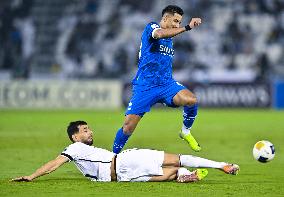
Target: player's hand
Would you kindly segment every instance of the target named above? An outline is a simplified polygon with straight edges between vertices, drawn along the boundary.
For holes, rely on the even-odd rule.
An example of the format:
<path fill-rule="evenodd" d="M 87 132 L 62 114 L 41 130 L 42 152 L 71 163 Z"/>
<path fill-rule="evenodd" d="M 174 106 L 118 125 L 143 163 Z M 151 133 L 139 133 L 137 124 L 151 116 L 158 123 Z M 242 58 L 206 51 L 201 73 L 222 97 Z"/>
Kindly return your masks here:
<path fill-rule="evenodd" d="M 22 177 L 18 177 L 10 180 L 10 181 L 17 182 L 28 182 L 32 181 L 32 178 L 29 176 L 20 176 Z"/>
<path fill-rule="evenodd" d="M 192 18 L 189 24 L 190 28 L 192 28 L 196 27 L 200 25 L 202 21 L 201 22 L 201 18 Z"/>

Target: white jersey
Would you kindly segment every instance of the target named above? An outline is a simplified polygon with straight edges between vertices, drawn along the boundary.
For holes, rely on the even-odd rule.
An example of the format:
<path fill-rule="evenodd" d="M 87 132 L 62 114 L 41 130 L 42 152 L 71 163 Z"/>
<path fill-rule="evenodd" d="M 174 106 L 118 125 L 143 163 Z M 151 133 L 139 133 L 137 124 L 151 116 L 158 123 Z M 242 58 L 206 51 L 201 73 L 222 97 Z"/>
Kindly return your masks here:
<path fill-rule="evenodd" d="M 111 166 L 112 158 L 114 157 L 114 153 L 107 150 L 90 146 L 80 142 L 76 142 L 68 146 L 61 154 L 63 156 L 67 157 L 70 161 L 74 161 L 75 164 L 84 176 L 89 178 L 93 181 L 111 181 Z"/>

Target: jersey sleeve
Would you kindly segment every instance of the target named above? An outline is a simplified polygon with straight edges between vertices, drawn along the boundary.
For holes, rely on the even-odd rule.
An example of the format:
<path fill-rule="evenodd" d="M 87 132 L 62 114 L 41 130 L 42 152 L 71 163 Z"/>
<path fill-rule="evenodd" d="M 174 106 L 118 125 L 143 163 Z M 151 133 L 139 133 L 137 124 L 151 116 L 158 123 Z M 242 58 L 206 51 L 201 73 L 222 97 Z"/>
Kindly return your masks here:
<path fill-rule="evenodd" d="M 150 39 L 151 38 L 155 39 L 154 34 L 154 33 L 157 29 L 161 29 L 160 28 L 159 24 L 152 22 L 150 23 L 146 26 L 146 29 L 147 35 Z"/>
<path fill-rule="evenodd" d="M 60 154 L 63 156 L 69 159 L 69 162 L 73 161 L 77 156 L 78 154 L 78 152 L 76 148 L 76 144 L 71 144 L 71 145 L 64 149 L 64 151 Z"/>

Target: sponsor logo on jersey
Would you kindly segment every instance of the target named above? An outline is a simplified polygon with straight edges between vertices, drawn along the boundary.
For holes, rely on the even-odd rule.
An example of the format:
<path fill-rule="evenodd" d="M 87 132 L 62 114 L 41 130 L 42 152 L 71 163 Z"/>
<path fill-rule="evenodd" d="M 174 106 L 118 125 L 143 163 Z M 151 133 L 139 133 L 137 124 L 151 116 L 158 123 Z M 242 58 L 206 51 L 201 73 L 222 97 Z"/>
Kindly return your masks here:
<path fill-rule="evenodd" d="M 160 45 L 159 48 L 159 53 L 160 51 L 163 55 L 167 55 L 173 57 L 174 55 L 174 49 L 168 47 L 164 45 Z"/>

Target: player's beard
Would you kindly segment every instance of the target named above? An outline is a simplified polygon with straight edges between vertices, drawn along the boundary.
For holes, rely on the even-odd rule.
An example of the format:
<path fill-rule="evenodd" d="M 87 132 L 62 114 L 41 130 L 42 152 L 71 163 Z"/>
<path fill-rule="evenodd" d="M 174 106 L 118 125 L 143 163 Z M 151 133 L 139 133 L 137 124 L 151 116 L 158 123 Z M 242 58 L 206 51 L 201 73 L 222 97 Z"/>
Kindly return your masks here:
<path fill-rule="evenodd" d="M 92 138 L 90 139 L 86 139 L 83 143 L 87 145 L 92 145 L 93 143 L 93 139 Z"/>
<path fill-rule="evenodd" d="M 93 143 L 93 139 L 92 139 L 88 141 L 87 144 L 88 145 L 92 145 Z"/>

